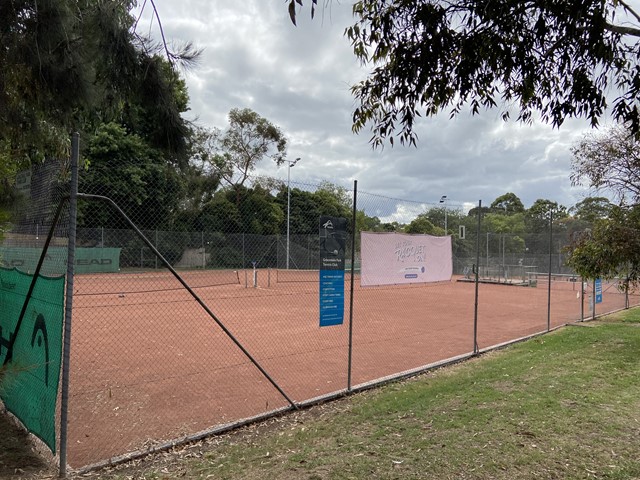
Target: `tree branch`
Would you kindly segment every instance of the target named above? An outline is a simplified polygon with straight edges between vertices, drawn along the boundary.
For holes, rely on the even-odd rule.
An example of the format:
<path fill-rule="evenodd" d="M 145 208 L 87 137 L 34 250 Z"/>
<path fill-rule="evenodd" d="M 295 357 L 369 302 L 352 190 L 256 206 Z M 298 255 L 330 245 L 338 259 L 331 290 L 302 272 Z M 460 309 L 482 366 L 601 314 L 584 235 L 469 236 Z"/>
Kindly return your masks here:
<path fill-rule="evenodd" d="M 636 18 L 636 20 L 640 22 L 640 15 L 628 5 L 625 1 L 621 0 L 617 0 L 622 6 L 624 10 L 625 10 L 634 17 Z"/>
<path fill-rule="evenodd" d="M 167 57 L 167 59 L 173 67 L 173 55 L 170 51 L 168 47 L 164 33 L 164 30 L 162 26 L 161 20 L 156 7 L 154 0 L 150 0 L 156 19 L 157 19 L 164 47 Z"/>
<path fill-rule="evenodd" d="M 636 37 L 640 37 L 640 29 L 632 27 L 628 27 L 619 25 L 614 25 L 606 22 L 605 28 L 610 31 L 624 35 L 627 35 Z"/>

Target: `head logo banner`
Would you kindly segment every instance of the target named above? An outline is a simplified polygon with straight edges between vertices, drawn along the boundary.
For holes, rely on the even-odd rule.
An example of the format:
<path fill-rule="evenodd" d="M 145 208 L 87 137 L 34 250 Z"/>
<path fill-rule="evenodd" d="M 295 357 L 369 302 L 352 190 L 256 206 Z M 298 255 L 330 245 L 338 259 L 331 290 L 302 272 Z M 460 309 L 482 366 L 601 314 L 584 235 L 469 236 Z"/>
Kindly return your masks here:
<path fill-rule="evenodd" d="M 451 236 L 439 237 L 423 234 L 377 233 L 361 232 L 361 286 L 368 286 L 449 281 L 452 276 L 453 267 Z"/>
<path fill-rule="evenodd" d="M 7 409 L 20 419 L 27 429 L 42 440 L 56 454 L 56 407 L 62 347 L 62 332 L 64 312 L 64 277 L 38 277 L 20 329 L 16 330 L 19 316 L 33 277 L 16 269 L 0 268 L 0 367 L 5 368 L 0 380 L 0 398 Z M 13 349 L 10 362 L 6 357 L 13 342 Z"/>
<path fill-rule="evenodd" d="M 345 250 L 347 235 L 346 229 L 347 219 L 339 217 L 321 216 L 319 228 L 320 246 L 320 274 L 319 278 L 320 286 L 319 290 L 320 322 L 321 327 L 326 326 L 339 325 L 343 323 L 344 315 L 344 280 Z"/>

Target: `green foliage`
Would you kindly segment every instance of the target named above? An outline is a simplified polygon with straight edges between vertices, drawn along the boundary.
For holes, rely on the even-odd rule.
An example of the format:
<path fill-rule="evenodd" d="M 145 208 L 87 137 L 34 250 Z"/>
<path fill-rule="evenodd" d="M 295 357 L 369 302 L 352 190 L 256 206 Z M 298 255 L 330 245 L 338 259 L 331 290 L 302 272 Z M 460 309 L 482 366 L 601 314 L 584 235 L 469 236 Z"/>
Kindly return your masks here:
<path fill-rule="evenodd" d="M 519 0 L 454 0 L 450 1 L 428 0 L 359 0 L 352 5 L 356 23 L 346 29 L 354 54 L 363 64 L 373 66 L 369 76 L 351 89 L 357 103 L 353 118 L 353 129 L 357 132 L 370 123 L 373 133 L 371 141 L 377 147 L 387 140 L 393 145 L 395 135 L 403 143 L 415 144 L 414 122 L 419 115 L 431 116 L 447 110 L 453 117 L 466 108 L 476 115 L 481 109 L 500 108 L 504 119 L 509 118 L 511 109 L 518 109 L 518 120 L 530 122 L 536 111 L 547 122 L 559 127 L 567 117 L 585 117 L 595 127 L 608 106 L 606 95 L 614 89 L 612 116 L 635 132 L 640 131 L 640 110 L 638 106 L 638 89 L 640 70 L 636 68 L 640 31 L 637 25 L 639 16 L 628 3 L 615 0 L 587 0 L 578 2 L 543 0 L 523 2 Z M 295 21 L 295 10 L 291 0 L 289 13 Z"/>
<path fill-rule="evenodd" d="M 468 215 L 470 217 L 476 217 L 476 219 L 479 211 L 482 216 L 484 216 L 489 213 L 490 213 L 490 208 L 486 206 L 481 206 L 483 207 L 475 207 L 469 210 Z"/>
<path fill-rule="evenodd" d="M 404 233 L 415 234 L 444 235 L 444 229 L 440 227 L 436 227 L 428 218 L 427 214 L 424 213 L 419 215 L 404 228 Z"/>
<path fill-rule="evenodd" d="M 593 226 L 579 235 L 575 235 L 569 250 L 570 255 L 569 264 L 582 275 L 591 278 L 620 276 L 629 278 L 633 282 L 640 281 L 640 166 L 640 148 L 637 139 L 626 132 L 624 128 L 614 126 L 600 133 L 586 136 L 571 149 L 574 156 L 572 166 L 573 172 L 571 177 L 574 184 L 585 184 L 594 189 L 608 189 L 620 202 L 622 206 L 613 206 L 606 198 L 600 197 L 586 199 L 575 206 L 574 215 L 578 218 L 590 222 Z"/>
<path fill-rule="evenodd" d="M 193 230 L 202 230 L 224 232 L 237 232 L 241 231 L 242 220 L 239 209 L 235 202 L 229 199 L 226 191 L 222 191 L 215 195 L 213 199 L 205 204 L 198 219 L 198 223 Z"/>
<path fill-rule="evenodd" d="M 625 128 L 621 126 L 613 126 L 601 132 L 585 135 L 572 149 L 573 157 L 571 178 L 574 185 L 581 185 L 586 184 L 591 188 L 598 190 L 610 190 L 622 204 L 636 204 L 640 202 L 640 144 L 637 138 L 628 134 Z"/>
<path fill-rule="evenodd" d="M 492 213 L 485 216 L 483 221 L 485 226 L 486 231 L 497 233 L 506 233 L 525 232 L 525 215 L 521 213 L 510 215 L 505 215 L 501 213 Z"/>
<path fill-rule="evenodd" d="M 67 158 L 70 150 L 69 131 L 94 131 L 100 124 L 115 121 L 144 137 L 153 147 L 162 150 L 174 162 L 184 161 L 188 125 L 181 115 L 187 108 L 186 88 L 173 64 L 157 54 L 159 47 L 135 33 L 135 19 L 130 13 L 135 1 L 104 2 L 65 0 L 14 0 L 0 2 L 0 137 L 0 171 L 15 164 L 24 166 L 47 157 Z M 199 52 L 187 48 L 169 58 L 171 62 L 182 61 L 187 64 L 195 60 Z"/>
<path fill-rule="evenodd" d="M 113 199 L 136 224 L 146 229 L 166 228 L 172 225 L 175 219 L 180 200 L 184 194 L 184 180 L 175 168 L 167 164 L 160 152 L 152 148 L 138 135 L 128 134 L 122 126 L 112 123 L 101 126 L 89 141 L 86 151 L 86 157 L 90 164 L 89 168 L 81 175 L 79 188 L 82 192 L 106 195 Z M 110 208 L 95 202 L 83 202 L 79 210 L 79 225 L 86 227 L 97 227 L 126 228 L 123 220 Z"/>
<path fill-rule="evenodd" d="M 289 0 L 288 10 L 290 18 L 293 24 L 296 25 L 296 3 L 302 6 L 303 4 L 303 0 Z M 317 5 L 317 0 L 311 0 L 311 18 L 313 19 L 315 13 L 315 9 Z"/>
<path fill-rule="evenodd" d="M 525 208 L 521 200 L 513 193 L 509 192 L 497 198 L 491 203 L 490 208 L 491 212 L 495 213 L 499 213 L 505 215 L 511 215 L 525 212 Z"/>
<path fill-rule="evenodd" d="M 376 216 L 372 217 L 368 216 L 364 211 L 358 210 L 356 213 L 356 231 L 359 232 L 365 231 L 370 232 L 400 232 L 404 230 L 405 226 L 396 222 L 386 223 L 382 223 L 380 219 Z"/>
<path fill-rule="evenodd" d="M 596 220 L 591 229 L 576 237 L 570 247 L 568 264 L 574 268 L 578 273 L 586 278 L 607 278 L 618 277 L 627 278 L 632 282 L 637 283 L 640 279 L 640 206 L 631 207 L 614 207 L 609 218 Z"/>
<path fill-rule="evenodd" d="M 525 217 L 525 224 L 528 231 L 534 233 L 541 233 L 548 232 L 549 228 L 549 223 L 552 216 L 555 221 L 567 217 L 568 213 L 566 207 L 548 199 L 537 199 L 530 208 L 526 210 Z"/>
<path fill-rule="evenodd" d="M 587 197 L 569 209 L 569 212 L 577 219 L 590 224 L 594 223 L 598 220 L 608 218 L 611 213 L 614 206 L 610 203 L 608 199 L 604 197 Z"/>
<path fill-rule="evenodd" d="M 269 158 L 280 165 L 285 161 L 287 145 L 286 138 L 280 128 L 250 109 L 242 109 L 234 108 L 228 113 L 229 125 L 227 130 L 223 132 L 217 130 L 211 133 L 211 154 L 209 160 L 220 176 L 228 185 L 243 186 L 250 173 L 254 171 L 258 163 L 265 158 Z"/>

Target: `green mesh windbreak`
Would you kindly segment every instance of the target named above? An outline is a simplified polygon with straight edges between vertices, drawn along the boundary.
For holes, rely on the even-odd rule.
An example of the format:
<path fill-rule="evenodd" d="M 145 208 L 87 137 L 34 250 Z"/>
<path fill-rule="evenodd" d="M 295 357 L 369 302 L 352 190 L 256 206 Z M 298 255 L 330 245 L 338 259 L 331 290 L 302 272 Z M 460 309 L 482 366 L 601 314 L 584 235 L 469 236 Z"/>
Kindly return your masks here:
<path fill-rule="evenodd" d="M 8 410 L 18 418 L 29 431 L 41 439 L 55 454 L 56 446 L 55 418 L 62 347 L 62 330 L 64 310 L 64 277 L 38 277 L 20 327 L 16 333 L 17 323 L 33 276 L 14 269 L 0 268 L 0 366 L 0 397 Z M 15 337 L 11 361 L 5 363 L 11 341 Z"/>
<path fill-rule="evenodd" d="M 76 248 L 75 253 L 75 273 L 101 273 L 118 272 L 120 268 L 120 256 L 121 248 Z M 0 260 L 5 267 L 14 267 L 24 272 L 31 273 L 35 271 L 42 249 L 25 247 L 0 247 Z M 66 266 L 68 249 L 64 247 L 48 247 L 40 274 L 49 275 L 61 274 L 61 266 Z"/>

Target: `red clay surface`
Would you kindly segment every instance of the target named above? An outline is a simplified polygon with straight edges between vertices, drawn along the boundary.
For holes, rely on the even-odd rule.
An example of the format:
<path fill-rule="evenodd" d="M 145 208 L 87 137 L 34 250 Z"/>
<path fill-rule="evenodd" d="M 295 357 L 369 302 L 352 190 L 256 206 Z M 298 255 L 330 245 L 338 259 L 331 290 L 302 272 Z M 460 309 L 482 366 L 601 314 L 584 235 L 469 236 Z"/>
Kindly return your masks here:
<path fill-rule="evenodd" d="M 283 407 L 289 404 L 183 287 L 166 271 L 143 274 L 80 275 L 75 278 L 72 335 L 68 457 L 71 468 L 78 468 L 146 447 Z M 258 278 L 259 288 L 245 288 L 245 272 L 187 272 L 184 277 L 229 332 L 234 335 L 292 401 L 298 402 L 347 389 L 348 375 L 349 311 L 349 279 L 345 284 L 345 324 L 338 326 L 319 328 L 318 274 L 305 273 L 277 276 L 261 271 Z M 473 351 L 475 284 L 454 281 L 436 284 L 360 288 L 356 279 L 353 310 L 352 386 Z M 533 287 L 479 284 L 478 343 L 480 349 L 547 330 L 547 283 Z M 580 282 L 555 282 L 551 293 L 550 328 L 581 319 Z M 604 302 L 596 307 L 597 313 L 624 308 L 624 295 L 605 285 Z M 583 315 L 591 316 L 586 300 Z"/>

